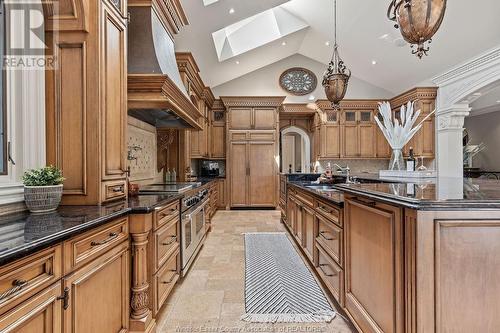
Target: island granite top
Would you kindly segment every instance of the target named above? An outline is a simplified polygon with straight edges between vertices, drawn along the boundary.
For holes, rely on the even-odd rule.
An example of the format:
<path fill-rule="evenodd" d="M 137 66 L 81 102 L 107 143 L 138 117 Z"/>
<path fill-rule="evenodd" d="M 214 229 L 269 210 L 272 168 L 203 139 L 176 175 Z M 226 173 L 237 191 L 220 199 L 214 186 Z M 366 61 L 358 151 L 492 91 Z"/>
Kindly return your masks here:
<path fill-rule="evenodd" d="M 353 184 L 337 183 L 329 185 L 332 189 L 336 189 L 342 194 L 359 195 L 414 209 L 424 210 L 489 209 L 500 209 L 500 181 L 495 180 L 472 178 L 453 178 L 447 177 L 423 179 L 395 179 L 379 178 L 375 175 L 369 175 L 357 174 L 358 179 L 370 180 L 370 183 Z M 342 197 L 334 192 L 315 190 L 306 186 L 315 185 L 310 182 L 294 182 L 289 183 L 330 201 L 338 206 L 343 203 Z"/>

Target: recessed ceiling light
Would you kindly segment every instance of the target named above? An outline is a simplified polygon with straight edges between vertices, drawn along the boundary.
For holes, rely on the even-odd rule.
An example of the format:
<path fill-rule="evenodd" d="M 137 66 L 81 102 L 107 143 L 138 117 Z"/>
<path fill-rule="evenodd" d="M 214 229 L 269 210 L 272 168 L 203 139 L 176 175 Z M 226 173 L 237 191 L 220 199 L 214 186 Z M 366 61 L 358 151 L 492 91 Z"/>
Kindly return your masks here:
<path fill-rule="evenodd" d="M 325 44 L 326 46 L 330 46 L 330 42 L 328 41 L 326 41 Z"/>
<path fill-rule="evenodd" d="M 500 103 L 500 100 L 497 100 L 496 103 Z"/>
<path fill-rule="evenodd" d="M 389 34 L 384 34 L 380 36 L 379 39 L 387 39 L 389 36 Z"/>
<path fill-rule="evenodd" d="M 311 101 L 315 100 L 315 96 L 314 95 L 310 95 L 308 99 Z"/>
<path fill-rule="evenodd" d="M 371 61 L 372 65 L 376 65 L 377 63 L 377 61 L 375 60 L 373 60 Z"/>
<path fill-rule="evenodd" d="M 230 8 L 229 10 L 229 14 L 234 14 L 235 12 L 234 8 Z"/>
<path fill-rule="evenodd" d="M 286 46 L 287 45 L 286 41 L 284 41 L 280 44 L 283 46 Z"/>
<path fill-rule="evenodd" d="M 239 61 L 235 61 L 235 62 L 238 66 L 240 63 Z"/>
<path fill-rule="evenodd" d="M 474 93 L 473 92 L 473 96 L 474 96 L 478 97 L 482 95 L 482 93 L 478 92 Z"/>

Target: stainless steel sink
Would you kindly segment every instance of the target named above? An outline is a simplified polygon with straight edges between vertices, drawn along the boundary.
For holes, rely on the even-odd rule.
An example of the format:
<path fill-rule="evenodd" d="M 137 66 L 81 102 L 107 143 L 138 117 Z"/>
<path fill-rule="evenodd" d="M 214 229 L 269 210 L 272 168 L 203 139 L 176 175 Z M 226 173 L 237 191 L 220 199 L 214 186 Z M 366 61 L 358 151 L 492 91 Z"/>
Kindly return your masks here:
<path fill-rule="evenodd" d="M 312 189 L 312 190 L 327 191 L 337 191 L 337 190 L 328 185 L 309 185 L 305 187 Z"/>

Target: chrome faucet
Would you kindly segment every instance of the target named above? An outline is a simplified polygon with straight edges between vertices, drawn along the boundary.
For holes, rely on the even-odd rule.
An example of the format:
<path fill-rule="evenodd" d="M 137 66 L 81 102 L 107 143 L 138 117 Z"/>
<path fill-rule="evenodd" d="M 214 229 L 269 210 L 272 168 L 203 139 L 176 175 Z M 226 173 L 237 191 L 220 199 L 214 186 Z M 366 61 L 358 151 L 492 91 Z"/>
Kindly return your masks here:
<path fill-rule="evenodd" d="M 337 164 L 333 164 L 333 166 L 337 168 L 339 170 L 346 175 L 346 183 L 349 184 L 355 184 L 356 182 L 350 175 L 350 169 L 348 165 L 345 167 L 343 167 Z"/>

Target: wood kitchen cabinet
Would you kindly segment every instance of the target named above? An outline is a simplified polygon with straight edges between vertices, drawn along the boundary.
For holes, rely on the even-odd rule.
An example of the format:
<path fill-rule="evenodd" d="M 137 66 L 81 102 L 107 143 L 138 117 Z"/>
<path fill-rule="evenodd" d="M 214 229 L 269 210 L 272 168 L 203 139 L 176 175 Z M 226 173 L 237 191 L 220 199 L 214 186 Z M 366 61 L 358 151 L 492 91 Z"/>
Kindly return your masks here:
<path fill-rule="evenodd" d="M 62 302 L 58 299 L 61 294 L 61 283 L 58 282 L 36 295 L 30 298 L 11 311 L 5 313 L 0 316 L 0 332 L 6 332 L 33 333 L 62 333 Z"/>
<path fill-rule="evenodd" d="M 338 122 L 336 123 L 328 123 L 321 126 L 320 132 L 321 134 L 319 138 L 321 147 L 320 152 L 321 157 L 326 158 L 340 158 L 340 137 L 341 131 Z"/>
<path fill-rule="evenodd" d="M 126 8 L 126 1 L 117 2 L 105 0 L 83 3 L 62 1 L 59 6 L 69 11 L 46 13 L 45 37 L 48 48 L 47 53 L 54 55 L 57 60 L 56 69 L 52 71 L 46 71 L 46 121 L 47 143 L 47 163 L 61 168 L 65 178 L 62 203 L 73 205 L 94 205 L 113 200 L 125 198 L 127 191 L 126 184 L 126 143 L 127 91 L 127 20 L 123 13 Z M 82 18 L 80 13 L 69 13 L 76 8 L 85 8 L 85 14 L 93 19 Z M 60 24 L 52 24 L 55 20 Z"/>
<path fill-rule="evenodd" d="M 422 88 L 415 88 L 400 95 L 391 100 L 391 106 L 395 117 L 399 119 L 400 107 L 410 101 L 415 101 L 414 111 L 420 110 L 421 112 L 417 124 L 427 115 L 432 112 L 435 108 L 437 93 L 437 88 L 433 87 L 426 87 Z M 403 149 L 403 153 L 405 157 L 409 155 L 409 150 L 412 146 L 415 156 L 423 156 L 427 158 L 434 158 L 435 152 L 435 115 L 433 115 L 426 120 L 421 128 Z"/>
<path fill-rule="evenodd" d="M 218 189 L 217 208 L 225 210 L 227 205 L 226 192 L 226 179 L 219 179 L 217 183 Z"/>
<path fill-rule="evenodd" d="M 375 139 L 375 123 L 373 119 L 373 110 L 360 110 L 354 111 L 346 110 L 342 112 L 341 124 L 342 122 L 342 143 L 341 156 L 348 158 L 370 158 L 375 157 L 376 142 Z"/>
<path fill-rule="evenodd" d="M 278 139 L 279 133 L 278 110 L 285 97 L 220 97 L 226 109 L 226 140 L 228 145 L 227 168 L 228 186 L 227 190 L 230 207 L 278 207 L 278 190 L 279 186 L 278 169 L 278 158 L 279 152 Z"/>
<path fill-rule="evenodd" d="M 128 225 L 128 217 L 114 220 L 102 226 L 83 233 L 31 255 L 8 264 L 0 268 L 0 332 L 125 332 L 129 330 L 130 286 L 130 261 Z M 123 234 L 108 232 L 117 228 L 123 230 Z"/>
<path fill-rule="evenodd" d="M 277 113 L 275 108 L 232 108 L 230 113 L 228 126 L 234 130 L 248 130 L 252 129 L 259 130 L 271 130 L 276 128 L 277 120 Z"/>
<path fill-rule="evenodd" d="M 210 158 L 218 159 L 222 159 L 226 158 L 226 114 L 224 106 L 220 100 L 215 100 L 212 108 L 210 114 L 210 122 Z"/>
<path fill-rule="evenodd" d="M 67 288 L 69 295 L 66 308 L 63 313 L 64 332 L 124 332 L 128 331 L 129 319 L 129 259 L 128 242 L 125 242 L 63 279 L 63 289 Z"/>
<path fill-rule="evenodd" d="M 312 262 L 314 262 L 313 255 L 314 257 L 315 243 L 315 213 L 313 208 L 305 205 L 303 207 L 303 239 L 304 249 L 306 254 Z"/>
<path fill-rule="evenodd" d="M 230 163 L 230 185 L 232 189 L 230 200 L 231 206 L 275 207 L 277 199 L 277 169 L 276 162 L 274 158 L 276 153 L 276 142 L 268 142 L 242 141 L 242 142 L 230 142 L 230 152 L 231 156 Z"/>
<path fill-rule="evenodd" d="M 404 251 L 402 209 L 397 207 L 373 201 L 346 196 L 345 203 L 345 259 L 345 307 L 354 320 L 363 332 L 404 332 L 404 265 L 402 265 Z"/>

